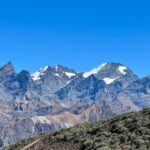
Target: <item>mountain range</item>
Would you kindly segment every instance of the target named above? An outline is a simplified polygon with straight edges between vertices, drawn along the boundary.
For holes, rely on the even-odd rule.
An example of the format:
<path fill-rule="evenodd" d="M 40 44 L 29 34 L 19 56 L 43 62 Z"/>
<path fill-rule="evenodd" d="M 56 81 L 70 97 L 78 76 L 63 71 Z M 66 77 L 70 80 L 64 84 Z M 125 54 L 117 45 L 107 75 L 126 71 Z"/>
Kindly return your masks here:
<path fill-rule="evenodd" d="M 140 78 L 135 74 L 126 66 L 120 63 L 111 62 L 102 64 L 88 72 L 79 72 L 60 65 L 54 66 L 47 66 L 38 70 L 38 71 L 32 74 L 29 71 L 23 70 L 18 74 L 10 61 L 7 64 L 0 68 L 0 131 L 0 146 L 6 146 L 22 139 L 34 136 L 40 133 L 51 131 L 59 130 L 63 128 L 67 128 L 85 122 L 91 122 L 106 119 L 126 112 L 137 111 L 150 106 L 150 76 Z"/>

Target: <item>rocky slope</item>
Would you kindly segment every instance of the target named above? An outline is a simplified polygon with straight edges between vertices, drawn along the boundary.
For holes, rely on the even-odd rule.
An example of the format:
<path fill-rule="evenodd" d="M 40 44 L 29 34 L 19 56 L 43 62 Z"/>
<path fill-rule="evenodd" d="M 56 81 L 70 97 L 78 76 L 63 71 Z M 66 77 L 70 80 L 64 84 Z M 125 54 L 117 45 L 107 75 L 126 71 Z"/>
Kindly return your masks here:
<path fill-rule="evenodd" d="M 133 111 L 137 111 L 143 108 L 150 106 L 150 76 L 140 78 L 132 72 L 129 68 L 122 64 L 112 62 L 103 64 L 85 73 L 80 73 L 66 67 L 60 65 L 54 66 L 47 66 L 40 69 L 36 72 L 32 74 L 24 69 L 19 73 L 16 72 L 11 62 L 10 62 L 0 68 L 0 131 L 0 146 L 3 146 L 11 144 L 19 140 L 33 136 L 43 132 L 59 130 L 63 128 L 67 128 L 83 122 L 91 122 L 109 118 L 122 113 Z"/>
<path fill-rule="evenodd" d="M 131 150 L 129 149 L 143 150 L 150 149 L 150 109 L 145 109 L 139 112 L 134 112 L 121 115 L 111 119 L 99 122 L 91 123 L 85 123 L 81 125 L 78 125 L 72 128 L 67 129 L 52 133 L 40 135 L 36 137 L 19 142 L 14 145 L 11 146 L 3 149 L 4 150 L 21 150 L 19 149 L 26 150 L 70 150 L 105 150 L 124 150 Z"/>

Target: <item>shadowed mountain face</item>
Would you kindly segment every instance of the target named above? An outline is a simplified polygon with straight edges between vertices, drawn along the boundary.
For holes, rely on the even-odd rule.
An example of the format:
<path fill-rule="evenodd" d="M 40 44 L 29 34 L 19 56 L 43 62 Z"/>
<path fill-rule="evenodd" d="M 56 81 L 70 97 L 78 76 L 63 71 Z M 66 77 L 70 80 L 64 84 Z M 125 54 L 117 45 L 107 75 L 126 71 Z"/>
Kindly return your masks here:
<path fill-rule="evenodd" d="M 112 62 L 103 64 L 85 73 L 80 73 L 66 67 L 60 65 L 51 67 L 52 66 L 47 66 L 38 70 L 38 71 L 32 74 L 25 70 L 24 70 L 19 73 L 16 72 L 11 62 L 10 62 L 0 68 L 0 112 L 1 116 L 0 119 L 1 135 L 0 133 L 1 146 L 13 143 L 21 139 L 36 135 L 43 132 L 59 130 L 62 128 L 67 128 L 77 124 L 89 121 L 92 122 L 98 120 L 105 119 L 126 112 L 137 111 L 145 107 L 150 107 L 150 77 L 146 77 L 141 79 L 136 75 L 127 67 L 122 64 Z"/>
<path fill-rule="evenodd" d="M 16 74 L 16 73 L 13 66 L 11 62 L 9 62 L 1 68 L 0 69 L 0 80 L 1 82 L 6 81 L 8 81 L 14 79 L 14 78 Z"/>

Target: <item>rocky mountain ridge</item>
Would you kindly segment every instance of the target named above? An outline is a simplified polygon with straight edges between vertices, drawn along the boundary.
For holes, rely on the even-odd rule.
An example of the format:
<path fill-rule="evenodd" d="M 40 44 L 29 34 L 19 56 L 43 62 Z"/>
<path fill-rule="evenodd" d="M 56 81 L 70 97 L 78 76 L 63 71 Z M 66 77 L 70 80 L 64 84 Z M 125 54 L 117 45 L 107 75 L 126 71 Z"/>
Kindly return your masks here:
<path fill-rule="evenodd" d="M 66 67 L 59 65 L 51 67 L 52 66 L 47 66 L 32 74 L 25 70 L 24 70 L 19 73 L 16 72 L 11 62 L 10 62 L 0 68 L 0 111 L 1 115 L 0 119 L 1 135 L 0 133 L 1 146 L 11 144 L 21 139 L 33 136 L 43 132 L 59 130 L 62 128 L 67 128 L 77 124 L 90 121 L 90 122 L 110 118 L 113 116 L 127 112 L 133 111 L 137 111 L 143 108 L 150 106 L 150 76 L 140 78 L 132 72 L 129 68 L 122 64 L 112 62 L 103 64 L 86 73 L 80 73 Z"/>

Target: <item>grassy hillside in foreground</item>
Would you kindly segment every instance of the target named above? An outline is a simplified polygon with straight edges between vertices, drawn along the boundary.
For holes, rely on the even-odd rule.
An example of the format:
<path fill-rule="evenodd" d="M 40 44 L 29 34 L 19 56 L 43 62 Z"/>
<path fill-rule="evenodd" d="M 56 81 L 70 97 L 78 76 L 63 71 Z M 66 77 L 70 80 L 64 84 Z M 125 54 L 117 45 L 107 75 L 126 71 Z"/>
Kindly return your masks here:
<path fill-rule="evenodd" d="M 40 135 L 34 138 L 27 139 L 17 143 L 7 148 L 3 148 L 3 150 L 81 150 L 117 150 L 130 150 L 139 149 L 141 150 L 150 149 L 150 109 L 145 109 L 139 112 L 135 112 L 124 114 L 108 120 L 92 123 L 85 123 L 81 125 L 78 125 L 72 128 L 62 130 L 59 132 L 52 133 Z"/>

